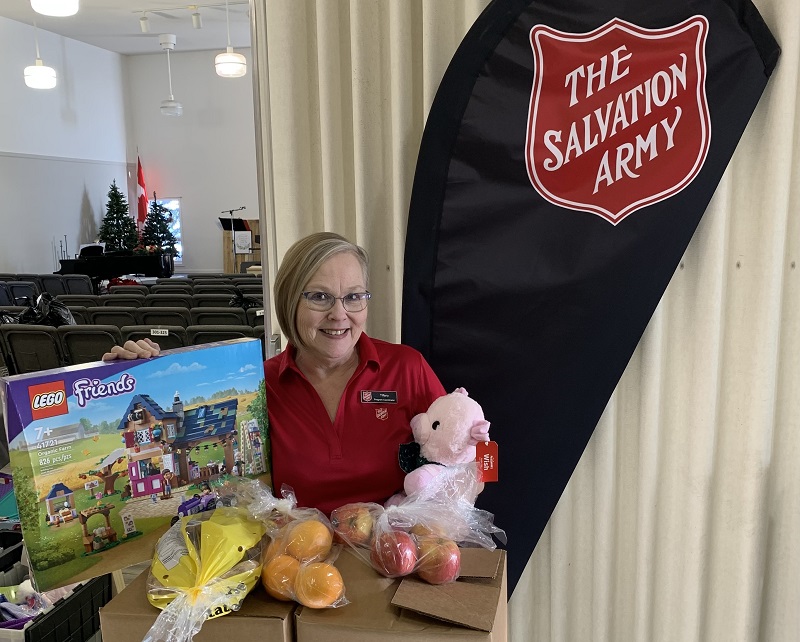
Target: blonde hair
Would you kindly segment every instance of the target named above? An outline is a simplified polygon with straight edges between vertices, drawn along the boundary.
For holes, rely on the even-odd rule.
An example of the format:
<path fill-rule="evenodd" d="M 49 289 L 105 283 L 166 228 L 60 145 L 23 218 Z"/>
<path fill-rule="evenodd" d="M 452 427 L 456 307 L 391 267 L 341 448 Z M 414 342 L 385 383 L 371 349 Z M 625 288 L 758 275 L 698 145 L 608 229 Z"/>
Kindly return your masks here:
<path fill-rule="evenodd" d="M 337 234 L 329 232 L 318 232 L 305 237 L 294 243 L 287 251 L 277 272 L 273 289 L 275 310 L 279 325 L 290 343 L 297 347 L 304 347 L 297 331 L 296 318 L 301 294 L 311 278 L 325 261 L 337 254 L 345 252 L 354 255 L 361 264 L 365 285 L 368 285 L 368 256 L 365 250 Z"/>

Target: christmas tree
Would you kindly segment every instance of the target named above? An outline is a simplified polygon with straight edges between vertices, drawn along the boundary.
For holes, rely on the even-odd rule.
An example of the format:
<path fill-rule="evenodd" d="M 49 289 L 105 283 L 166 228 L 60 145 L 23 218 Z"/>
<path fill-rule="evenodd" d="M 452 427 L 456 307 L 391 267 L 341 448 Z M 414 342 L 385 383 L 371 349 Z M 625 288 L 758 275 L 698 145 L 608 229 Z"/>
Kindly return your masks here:
<path fill-rule="evenodd" d="M 170 230 L 169 226 L 172 216 L 170 210 L 158 203 L 156 195 L 154 191 L 154 197 L 149 211 L 145 220 L 141 236 L 141 245 L 146 247 L 153 246 L 160 251 L 165 252 L 174 253 L 177 240 Z"/>
<path fill-rule="evenodd" d="M 98 235 L 98 239 L 106 244 L 105 251 L 131 250 L 138 244 L 138 233 L 135 221 L 130 215 L 127 201 L 113 180 L 108 193 L 107 212 L 102 221 Z"/>

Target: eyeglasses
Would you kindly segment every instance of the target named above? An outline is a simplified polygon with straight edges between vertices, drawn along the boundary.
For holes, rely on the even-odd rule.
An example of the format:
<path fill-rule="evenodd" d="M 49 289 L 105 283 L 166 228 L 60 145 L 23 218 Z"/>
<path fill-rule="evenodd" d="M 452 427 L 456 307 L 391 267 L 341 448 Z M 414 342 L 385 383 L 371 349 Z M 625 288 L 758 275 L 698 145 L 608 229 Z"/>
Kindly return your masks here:
<path fill-rule="evenodd" d="M 337 300 L 341 300 L 345 310 L 349 312 L 358 312 L 364 310 L 367 306 L 368 301 L 371 297 L 371 293 L 367 291 L 363 292 L 350 293 L 342 297 L 336 297 L 326 292 L 320 291 L 307 291 L 300 294 L 304 298 L 308 308 L 315 311 L 327 311 L 333 308 Z"/>

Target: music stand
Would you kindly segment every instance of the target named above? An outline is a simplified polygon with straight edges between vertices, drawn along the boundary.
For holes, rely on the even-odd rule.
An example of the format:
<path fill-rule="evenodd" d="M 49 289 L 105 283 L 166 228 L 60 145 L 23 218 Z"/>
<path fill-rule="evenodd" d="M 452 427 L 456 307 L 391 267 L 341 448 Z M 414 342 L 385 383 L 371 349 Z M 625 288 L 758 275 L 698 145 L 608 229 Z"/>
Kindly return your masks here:
<path fill-rule="evenodd" d="M 231 210 L 231 218 L 219 217 L 219 221 L 224 231 L 229 231 L 231 236 L 231 248 L 234 273 L 236 271 L 236 256 L 235 231 L 248 231 L 249 227 L 244 219 L 233 217 L 232 212 L 236 210 Z"/>

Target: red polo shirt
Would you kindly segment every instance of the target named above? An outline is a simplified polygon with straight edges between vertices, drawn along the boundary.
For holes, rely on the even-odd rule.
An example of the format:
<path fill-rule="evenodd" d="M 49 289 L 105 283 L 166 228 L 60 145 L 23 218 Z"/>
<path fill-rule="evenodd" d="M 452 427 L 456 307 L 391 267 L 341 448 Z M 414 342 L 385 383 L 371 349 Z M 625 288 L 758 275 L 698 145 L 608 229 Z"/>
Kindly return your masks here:
<path fill-rule="evenodd" d="M 317 392 L 295 364 L 296 349 L 291 346 L 265 363 L 266 390 L 271 448 L 273 491 L 279 497 L 282 484 L 290 485 L 295 491 L 299 506 L 315 507 L 328 514 L 334 509 L 350 502 L 383 502 L 395 493 L 401 491 L 405 475 L 398 465 L 398 446 L 413 439 L 410 427 L 410 418 L 428 409 L 432 401 L 446 393 L 441 383 L 420 353 L 409 347 L 373 339 L 362 333 L 358 343 L 359 365 L 347 384 L 333 424 Z"/>

